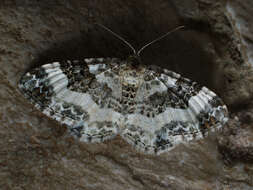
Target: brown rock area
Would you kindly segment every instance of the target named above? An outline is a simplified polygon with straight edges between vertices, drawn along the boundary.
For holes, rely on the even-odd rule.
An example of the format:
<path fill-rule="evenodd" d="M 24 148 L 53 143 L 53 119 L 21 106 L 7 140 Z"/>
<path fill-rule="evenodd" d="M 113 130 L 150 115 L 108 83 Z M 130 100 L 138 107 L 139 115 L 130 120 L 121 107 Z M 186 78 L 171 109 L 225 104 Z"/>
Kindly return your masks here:
<path fill-rule="evenodd" d="M 237 161 L 241 161 L 252 162 L 253 160 L 253 128 L 249 126 L 240 125 L 240 123 L 232 120 L 228 123 L 228 127 L 222 132 L 224 133 L 219 139 L 219 145 L 220 152 L 222 152 L 224 156 L 225 161 L 231 162 L 231 163 L 236 160 Z"/>
<path fill-rule="evenodd" d="M 247 105 L 252 103 L 253 85 L 252 65 L 253 45 L 252 27 L 253 5 L 250 0 L 241 1 L 209 0 L 173 0 L 169 1 L 161 0 L 123 1 L 117 0 L 99 1 L 65 0 L 61 1 L 3 0 L 0 4 L 0 140 L 0 189 L 6 190 L 27 189 L 39 189 L 43 190 L 54 189 L 83 189 L 158 189 L 181 190 L 249 190 L 253 188 L 253 119 L 253 107 Z M 145 50 L 142 55 L 143 61 L 147 64 L 155 64 L 173 70 L 202 84 L 217 92 L 228 106 L 231 113 L 231 119 L 217 139 L 216 133 L 205 139 L 185 145 L 181 145 L 169 152 L 159 155 L 147 155 L 137 152 L 128 144 L 118 137 L 113 140 L 97 144 L 91 144 L 81 143 L 69 135 L 65 127 L 48 118 L 38 111 L 22 96 L 17 87 L 17 83 L 24 72 L 37 65 L 56 60 L 90 57 L 127 57 L 130 51 L 126 46 L 105 31 L 93 24 L 96 22 L 102 23 L 126 39 L 137 48 L 179 25 L 185 25 L 186 29 L 173 34 Z"/>

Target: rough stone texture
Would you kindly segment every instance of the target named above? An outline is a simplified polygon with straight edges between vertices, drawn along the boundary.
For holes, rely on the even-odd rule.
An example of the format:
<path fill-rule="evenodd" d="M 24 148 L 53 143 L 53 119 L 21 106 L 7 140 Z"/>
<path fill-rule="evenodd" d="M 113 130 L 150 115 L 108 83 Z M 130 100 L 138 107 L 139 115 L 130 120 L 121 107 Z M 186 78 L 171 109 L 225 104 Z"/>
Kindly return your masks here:
<path fill-rule="evenodd" d="M 0 126 L 0 189 L 136 189 L 185 189 L 189 190 L 228 189 L 232 190 L 245 189 L 252 189 L 253 181 L 252 150 L 252 129 L 252 109 L 245 110 L 244 105 L 251 102 L 253 89 L 253 84 L 251 64 L 252 50 L 252 38 L 250 22 L 253 6 L 251 0 L 227 2 L 220 0 L 174 0 L 170 1 L 160 0 L 155 2 L 150 0 L 136 1 L 132 0 L 126 1 L 113 0 L 107 1 L 90 1 L 72 0 L 39 2 L 30 0 L 2 0 L 0 4 Z M 27 69 L 49 61 L 68 58 L 101 57 L 109 56 L 126 57 L 130 51 L 119 41 L 99 27 L 95 26 L 94 22 L 102 23 L 131 42 L 136 47 L 140 47 L 145 43 L 181 24 L 186 25 L 187 29 L 174 34 L 148 48 L 142 55 L 143 61 L 147 64 L 156 64 L 171 69 L 195 80 L 217 92 L 224 100 L 239 119 L 239 125 L 230 124 L 217 143 L 215 136 L 187 145 L 182 145 L 170 152 L 157 156 L 145 155 L 138 153 L 127 144 L 119 138 L 100 144 L 90 144 L 80 143 L 68 135 L 64 127 L 44 116 L 25 100 L 17 89 L 17 83 L 21 76 Z M 237 130 L 230 130 L 231 126 L 236 126 Z M 240 160 L 240 154 L 247 155 Z M 242 29 L 238 29 L 238 22 Z M 245 111 L 249 116 L 245 117 Z"/>
<path fill-rule="evenodd" d="M 226 6 L 227 14 L 230 20 L 235 32 L 236 32 L 241 42 L 241 50 L 244 55 L 246 61 L 253 66 L 253 47 L 252 42 L 253 36 L 252 31 L 253 33 L 253 27 L 251 23 L 253 22 L 252 14 L 253 10 L 253 2 L 251 1 L 246 1 L 242 2 L 238 0 L 233 0 L 235 1 L 228 1 L 227 5 Z"/>
<path fill-rule="evenodd" d="M 243 65 L 238 66 L 233 66 L 233 68 L 227 66 L 227 72 L 230 85 L 230 89 L 234 95 L 230 97 L 231 102 L 240 104 L 244 104 L 249 103 L 252 98 L 252 92 L 253 88 L 252 84 L 253 78 L 252 68 L 253 64 L 253 37 L 252 33 L 253 29 L 252 24 L 253 18 L 252 20 L 253 4 L 251 0 L 243 1 L 236 0 L 234 1 L 228 1 L 225 7 L 226 9 L 226 14 L 232 27 L 234 32 L 237 37 L 237 46 L 240 51 L 244 61 Z M 232 93 L 228 93 L 225 95 L 230 96 Z M 236 91 L 232 89 L 236 89 Z"/>
<path fill-rule="evenodd" d="M 253 128 L 249 126 L 245 125 L 240 125 L 241 123 L 235 120 L 231 119 L 226 128 L 223 132 L 222 136 L 219 137 L 219 147 L 220 151 L 223 155 L 225 160 L 229 163 L 230 163 L 236 160 L 236 161 L 240 161 L 253 162 Z"/>

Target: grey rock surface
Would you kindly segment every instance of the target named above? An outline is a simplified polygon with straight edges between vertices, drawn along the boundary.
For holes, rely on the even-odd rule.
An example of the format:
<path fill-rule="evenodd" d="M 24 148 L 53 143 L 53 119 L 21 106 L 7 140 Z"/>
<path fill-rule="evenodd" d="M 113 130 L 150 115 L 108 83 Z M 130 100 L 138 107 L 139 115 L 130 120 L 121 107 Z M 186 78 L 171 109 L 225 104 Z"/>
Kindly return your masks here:
<path fill-rule="evenodd" d="M 65 1 L 48 1 L 40 2 L 29 0 L 19 1 L 5 0 L 0 2 L 0 148 L 0 189 L 136 189 L 155 189 L 202 190 L 214 189 L 225 190 L 252 189 L 253 183 L 252 146 L 252 110 L 250 106 L 246 110 L 245 105 L 251 104 L 253 91 L 252 58 L 252 12 L 253 6 L 250 0 L 243 1 L 195 0 L 170 1 L 160 0 L 155 2 L 150 0 L 136 1 L 132 0 L 128 1 L 111 0 L 107 1 L 83 1 L 79 0 Z M 125 38 L 137 48 L 175 27 L 179 25 L 185 25 L 187 29 L 171 35 L 147 49 L 142 55 L 143 61 L 147 64 L 156 64 L 180 73 L 185 76 L 193 79 L 217 92 L 229 107 L 233 117 L 224 130 L 217 138 L 216 134 L 203 140 L 180 146 L 172 151 L 159 156 L 139 154 L 133 148 L 118 137 L 113 140 L 98 144 L 89 144 L 81 143 L 71 137 L 64 126 L 59 126 L 57 122 L 50 120 L 29 104 L 18 90 L 17 84 L 22 74 L 29 69 L 37 65 L 56 60 L 90 57 L 127 57 L 130 52 L 121 42 L 94 24 L 96 22 L 102 23 Z"/>

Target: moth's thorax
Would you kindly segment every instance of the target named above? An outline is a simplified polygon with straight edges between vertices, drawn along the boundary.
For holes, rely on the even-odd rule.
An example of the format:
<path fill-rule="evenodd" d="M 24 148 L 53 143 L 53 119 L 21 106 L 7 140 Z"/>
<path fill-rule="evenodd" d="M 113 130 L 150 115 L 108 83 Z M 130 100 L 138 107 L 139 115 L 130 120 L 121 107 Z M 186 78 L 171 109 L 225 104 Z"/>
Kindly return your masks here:
<path fill-rule="evenodd" d="M 138 86 L 143 79 L 144 79 L 145 67 L 141 65 L 138 65 L 138 67 L 134 67 L 131 65 L 127 64 L 123 66 L 120 71 L 120 76 L 121 80 L 124 85 Z"/>

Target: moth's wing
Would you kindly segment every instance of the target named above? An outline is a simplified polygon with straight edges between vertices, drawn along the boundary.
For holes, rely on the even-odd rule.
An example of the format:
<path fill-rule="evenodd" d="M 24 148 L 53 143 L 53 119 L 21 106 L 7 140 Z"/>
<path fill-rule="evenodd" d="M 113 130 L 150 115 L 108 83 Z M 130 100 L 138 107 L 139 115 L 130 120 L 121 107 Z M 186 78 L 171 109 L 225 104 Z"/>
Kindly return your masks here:
<path fill-rule="evenodd" d="M 220 97 L 219 97 L 212 91 L 204 86 L 199 85 L 198 83 L 191 80 L 183 77 L 176 73 L 169 71 L 165 69 L 163 73 L 159 79 L 168 87 L 168 89 L 174 93 L 184 101 L 187 107 L 188 111 L 198 123 L 201 131 L 204 136 L 209 131 L 214 131 L 221 128 L 228 120 L 228 111 L 226 106 Z M 170 82 L 170 78 L 176 78 L 174 85 Z"/>
<path fill-rule="evenodd" d="M 41 66 L 26 73 L 20 80 L 19 87 L 25 96 L 39 109 L 45 114 L 63 124 L 67 125 L 71 132 L 85 142 L 97 142 L 112 138 L 114 136 L 118 133 L 118 128 L 122 119 L 122 115 L 115 110 L 120 110 L 119 98 L 120 94 L 113 93 L 113 89 L 120 86 L 117 74 L 111 71 L 117 69 L 120 63 L 120 60 L 113 58 L 94 58 L 92 59 L 86 59 L 82 60 L 57 62 Z M 117 108 L 114 109 L 110 108 L 113 106 Z"/>
<path fill-rule="evenodd" d="M 227 120 L 227 109 L 221 100 L 217 95 L 205 87 L 201 87 L 195 83 L 173 72 L 165 70 L 155 70 L 148 70 L 141 85 L 139 87 L 136 97 L 137 106 L 134 113 L 127 114 L 125 122 L 126 128 L 121 135 L 125 139 L 136 147 L 136 148 L 149 153 L 159 153 L 170 150 L 178 144 L 196 139 L 203 138 L 209 131 L 213 131 L 220 128 Z"/>

